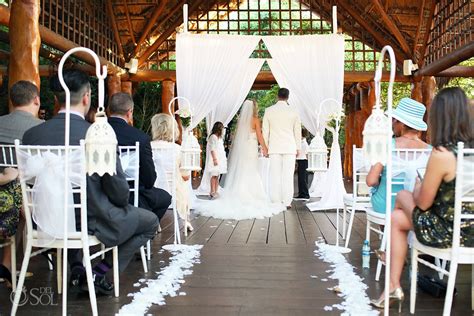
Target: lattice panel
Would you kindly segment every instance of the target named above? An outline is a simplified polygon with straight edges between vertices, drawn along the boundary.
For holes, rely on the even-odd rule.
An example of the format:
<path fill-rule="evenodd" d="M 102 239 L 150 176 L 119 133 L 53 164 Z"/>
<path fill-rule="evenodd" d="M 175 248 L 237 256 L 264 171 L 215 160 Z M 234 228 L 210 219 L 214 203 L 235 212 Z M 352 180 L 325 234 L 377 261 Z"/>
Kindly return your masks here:
<path fill-rule="evenodd" d="M 96 52 L 99 56 L 103 57 L 116 64 L 119 63 L 117 48 L 107 14 L 106 5 L 104 0 L 85 1 L 83 0 L 42 0 L 41 5 L 40 24 L 80 46 L 89 48 Z"/>
<path fill-rule="evenodd" d="M 219 34 L 281 35 L 328 34 L 332 32 L 332 23 L 328 17 L 324 18 L 317 14 L 319 8 L 317 4 L 311 1 L 285 0 L 276 1 L 272 0 L 247 0 L 241 1 L 239 6 L 232 0 L 220 1 L 220 5 L 216 5 L 211 1 L 205 1 L 196 14 L 191 16 L 189 20 L 189 31 L 198 33 Z M 375 67 L 377 54 L 372 47 L 376 45 L 369 46 L 361 42 L 372 43 L 362 32 L 357 39 L 346 35 L 346 59 L 345 70 L 350 71 L 372 71 Z M 175 37 L 171 37 L 158 48 L 150 63 L 159 65 L 159 69 L 175 69 Z M 257 58 L 266 58 L 271 57 L 262 41 L 251 56 Z"/>
<path fill-rule="evenodd" d="M 435 13 L 429 39 L 426 50 L 425 59 L 425 64 L 429 64 L 452 52 L 462 46 L 474 41 L 474 2 L 471 0 L 439 0 L 435 9 Z"/>

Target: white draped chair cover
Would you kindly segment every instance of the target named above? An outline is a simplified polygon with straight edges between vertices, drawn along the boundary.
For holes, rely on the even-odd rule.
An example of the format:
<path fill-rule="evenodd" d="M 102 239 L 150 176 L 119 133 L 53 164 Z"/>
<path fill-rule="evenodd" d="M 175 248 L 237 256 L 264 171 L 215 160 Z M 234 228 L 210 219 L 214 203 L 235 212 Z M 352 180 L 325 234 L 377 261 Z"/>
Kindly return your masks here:
<path fill-rule="evenodd" d="M 62 239 L 64 236 L 64 222 L 65 212 L 69 213 L 68 214 L 67 230 L 69 233 L 76 232 L 76 226 L 73 193 L 72 191 L 73 187 L 79 186 L 81 181 L 82 151 L 74 149 L 70 151 L 69 160 L 69 183 L 68 192 L 64 192 L 64 181 L 65 163 L 64 156 L 56 153 L 45 151 L 30 154 L 24 151 L 17 151 L 17 158 L 19 162 L 19 169 L 27 183 L 32 183 L 34 191 L 32 198 L 34 206 L 32 209 L 32 218 L 37 226 L 38 236 L 41 241 L 42 245 L 46 247 L 57 239 Z M 66 211 L 64 209 L 64 197 L 68 194 L 69 207 Z"/>

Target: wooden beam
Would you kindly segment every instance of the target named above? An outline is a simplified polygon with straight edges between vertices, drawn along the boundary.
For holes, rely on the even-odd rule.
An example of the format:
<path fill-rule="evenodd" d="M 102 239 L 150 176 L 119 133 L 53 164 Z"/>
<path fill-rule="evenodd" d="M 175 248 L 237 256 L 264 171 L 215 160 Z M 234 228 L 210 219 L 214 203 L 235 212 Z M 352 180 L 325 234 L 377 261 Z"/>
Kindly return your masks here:
<path fill-rule="evenodd" d="M 474 66 L 453 66 L 449 68 L 436 74 L 437 77 L 470 77 L 470 78 L 474 77 Z"/>
<path fill-rule="evenodd" d="M 401 45 L 402 50 L 410 57 L 412 56 L 410 48 L 407 42 L 401 33 L 397 25 L 396 24 L 386 12 L 384 9 L 383 5 L 381 4 L 380 0 L 372 0 L 372 2 L 379 13 L 382 19 L 387 27 L 395 37 L 400 45 Z"/>
<path fill-rule="evenodd" d="M 122 76 L 122 80 L 126 80 L 142 82 L 157 82 L 165 80 L 169 80 L 176 81 L 176 72 L 173 70 L 140 70 L 135 74 L 126 74 Z M 365 82 L 373 80 L 374 76 L 374 72 L 352 72 L 346 71 L 344 75 L 344 80 L 346 83 L 355 82 Z M 259 84 L 275 84 L 276 81 L 271 71 L 260 71 L 256 78 L 255 82 Z M 410 78 L 401 74 L 397 74 L 395 80 L 395 81 L 400 82 L 409 82 Z M 382 81 L 388 81 L 389 77 L 389 72 L 384 72 L 382 77 Z"/>
<path fill-rule="evenodd" d="M 57 73 L 57 66 L 53 65 L 40 65 L 38 71 L 39 69 L 39 75 L 42 77 L 49 77 Z M 83 71 L 87 73 L 91 76 L 95 76 L 95 68 L 94 68 L 89 65 L 78 64 L 75 64 L 71 65 L 65 65 L 65 69 L 77 69 Z M 8 75 L 8 67 L 4 65 L 0 66 L 0 76 L 4 75 Z"/>
<path fill-rule="evenodd" d="M 362 18 L 359 12 L 355 12 L 352 6 L 344 0 L 340 0 L 336 3 L 342 8 L 363 28 L 377 41 L 380 46 L 391 45 L 394 50 L 396 59 L 399 63 L 403 63 L 404 57 L 406 57 L 406 54 L 400 51 L 397 47 L 393 47 L 393 44 L 388 41 L 383 35 L 376 32 L 373 28 L 366 20 Z"/>
<path fill-rule="evenodd" d="M 422 68 L 415 73 L 415 77 L 428 76 L 437 76 L 441 72 L 453 66 L 457 65 L 463 61 L 468 59 L 474 56 L 474 42 L 470 42 L 470 43 L 463 46 L 443 57 Z"/>
<path fill-rule="evenodd" d="M 71 49 L 80 46 L 75 43 L 71 41 L 43 26 L 39 24 L 39 29 L 42 42 L 46 44 L 63 52 L 66 52 Z M 0 5 L 0 24 L 2 25 L 9 26 L 10 16 L 10 12 L 9 8 L 3 5 Z M 102 65 L 107 65 L 109 72 L 125 72 L 123 69 L 105 59 L 105 58 L 99 56 L 99 60 Z M 95 62 L 93 58 L 89 54 L 80 52 L 73 55 L 75 57 L 91 65 L 95 66 Z"/>
<path fill-rule="evenodd" d="M 129 29 L 130 36 L 134 45 L 136 46 L 137 44 L 133 31 L 133 26 L 131 22 L 129 10 L 127 2 L 127 0 L 124 0 L 123 6 L 124 4 L 125 8 L 125 11 L 128 25 Z"/>
<path fill-rule="evenodd" d="M 143 29 L 140 37 L 134 50 L 133 55 L 135 58 L 140 48 L 140 47 L 148 36 L 151 30 L 155 24 L 158 18 L 161 14 L 163 11 L 168 0 L 161 0 L 159 4 L 157 5 L 156 6 L 154 11 L 148 22 L 144 28 Z"/>
<path fill-rule="evenodd" d="M 119 52 L 119 56 L 123 64 L 125 61 L 125 57 L 123 47 L 120 36 L 118 31 L 118 27 L 116 22 L 115 15 L 113 9 L 112 0 L 107 0 L 107 11 L 112 23 L 113 33 L 114 31 L 114 37 L 118 47 Z"/>
<path fill-rule="evenodd" d="M 139 60 L 138 65 L 140 66 L 144 64 L 148 59 L 148 58 L 152 56 L 165 40 L 169 38 L 170 35 L 174 33 L 176 28 L 182 24 L 182 12 L 175 15 L 175 21 L 170 25 L 168 29 L 164 31 L 146 51 L 140 56 L 138 60 Z M 196 10 L 203 1 L 204 0 L 196 0 L 191 6 L 189 10 L 189 16 Z"/>
<path fill-rule="evenodd" d="M 422 0 L 420 6 L 419 14 L 418 18 L 418 22 L 416 34 L 414 40 L 412 55 L 413 58 L 415 63 L 419 62 L 416 59 L 416 54 L 417 46 L 421 30 L 422 24 L 423 24 L 425 1 L 427 0 Z"/>

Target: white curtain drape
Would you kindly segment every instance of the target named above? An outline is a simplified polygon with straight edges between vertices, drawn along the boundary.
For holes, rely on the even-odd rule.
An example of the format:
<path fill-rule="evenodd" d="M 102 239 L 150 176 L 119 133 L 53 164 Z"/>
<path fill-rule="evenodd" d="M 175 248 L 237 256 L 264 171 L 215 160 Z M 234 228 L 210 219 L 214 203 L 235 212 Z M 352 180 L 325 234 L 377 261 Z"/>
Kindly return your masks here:
<path fill-rule="evenodd" d="M 215 108 L 222 105 L 228 93 L 236 89 L 236 78 L 244 78 L 248 70 L 247 65 L 251 54 L 261 38 L 257 36 L 247 36 L 220 34 L 220 35 L 201 34 L 179 33 L 176 39 L 176 74 L 178 95 L 186 98 L 190 101 L 193 112 L 191 128 L 193 128 Z"/>
<path fill-rule="evenodd" d="M 287 87 L 290 91 L 289 103 L 295 105 L 300 114 L 302 124 L 314 135 L 316 131 L 317 121 L 316 109 L 323 108 L 319 119 L 321 128 L 325 127 L 329 117 L 339 111 L 342 105 L 344 74 L 344 36 L 336 34 L 337 35 L 314 35 L 292 36 L 268 36 L 262 38 L 273 58 L 267 61 L 280 87 Z"/>
<path fill-rule="evenodd" d="M 207 133 L 210 134 L 212 127 L 214 123 L 220 121 L 227 127 L 227 126 L 240 108 L 252 86 L 258 73 L 262 67 L 265 60 L 261 59 L 248 59 L 245 64 L 244 71 L 240 72 L 234 76 L 234 81 L 231 85 L 230 89 L 224 93 L 222 103 L 216 107 L 207 115 L 206 120 Z M 207 166 L 207 159 L 203 172 L 200 186 L 196 189 L 195 193 L 198 195 L 207 195 L 210 191 L 210 175 L 206 172 Z M 206 151 L 206 156 L 211 154 Z"/>
<path fill-rule="evenodd" d="M 306 204 L 309 210 L 313 211 L 320 210 L 335 209 L 339 208 L 340 209 L 344 207 L 344 203 L 343 198 L 346 193 L 343 180 L 340 145 L 339 144 L 339 125 L 334 129 L 328 126 L 328 130 L 333 133 L 333 139 L 328 170 L 326 172 L 324 183 L 321 183 L 322 187 L 321 192 L 321 200 L 319 201 Z"/>

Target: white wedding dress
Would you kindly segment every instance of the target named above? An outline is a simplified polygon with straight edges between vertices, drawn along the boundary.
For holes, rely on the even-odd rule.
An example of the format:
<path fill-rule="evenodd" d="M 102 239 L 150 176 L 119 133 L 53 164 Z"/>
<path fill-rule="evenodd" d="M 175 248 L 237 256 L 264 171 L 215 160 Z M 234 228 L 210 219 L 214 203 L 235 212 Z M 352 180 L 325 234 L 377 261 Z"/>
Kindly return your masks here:
<path fill-rule="evenodd" d="M 228 171 L 225 181 L 223 193 L 216 199 L 212 200 L 200 200 L 196 203 L 195 212 L 201 215 L 222 219 L 229 219 L 238 220 L 269 217 L 279 213 L 285 209 L 284 205 L 272 203 L 265 191 L 262 179 L 258 171 L 258 144 L 256 132 L 251 127 L 253 115 L 253 101 L 246 100 L 243 105 L 236 132 L 229 158 Z"/>

